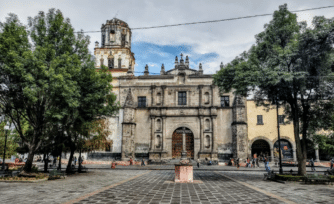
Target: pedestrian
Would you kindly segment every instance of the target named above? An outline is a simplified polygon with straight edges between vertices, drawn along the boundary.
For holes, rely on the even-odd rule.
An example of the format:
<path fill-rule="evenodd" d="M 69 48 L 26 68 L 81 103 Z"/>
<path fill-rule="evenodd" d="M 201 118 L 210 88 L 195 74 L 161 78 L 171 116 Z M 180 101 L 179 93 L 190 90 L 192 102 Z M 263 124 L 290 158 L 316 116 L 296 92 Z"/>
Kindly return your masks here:
<path fill-rule="evenodd" d="M 144 160 L 142 158 L 142 161 L 141 166 L 145 166 Z"/>
<path fill-rule="evenodd" d="M 82 159 L 79 155 L 78 160 L 79 163 L 77 164 L 81 165 L 82 163 Z"/>
<path fill-rule="evenodd" d="M 334 158 L 331 159 L 331 164 L 330 169 L 333 169 L 334 163 Z"/>
<path fill-rule="evenodd" d="M 53 157 L 53 166 L 57 166 L 56 165 L 57 158 L 55 157 Z"/>
<path fill-rule="evenodd" d="M 130 165 L 133 165 L 133 161 L 131 157 L 130 160 Z"/>
<path fill-rule="evenodd" d="M 236 165 L 235 164 L 234 159 L 231 159 L 232 166 Z"/>
<path fill-rule="evenodd" d="M 77 157 L 75 155 L 74 160 L 74 165 L 76 165 L 77 161 Z"/>
<path fill-rule="evenodd" d="M 246 163 L 247 161 L 246 166 L 247 167 L 249 168 L 251 164 L 250 163 L 250 159 L 247 157 Z"/>
<path fill-rule="evenodd" d="M 236 158 L 236 165 L 239 170 L 240 165 L 239 164 L 239 160 L 240 162 L 239 158 Z"/>
<path fill-rule="evenodd" d="M 252 167 L 255 168 L 255 158 L 253 158 L 252 161 Z"/>
<path fill-rule="evenodd" d="M 311 166 L 311 170 L 315 172 L 316 170 L 314 165 L 314 161 L 312 157 L 309 163 Z"/>
<path fill-rule="evenodd" d="M 197 162 L 198 169 L 200 166 L 200 161 L 198 157 Z"/>

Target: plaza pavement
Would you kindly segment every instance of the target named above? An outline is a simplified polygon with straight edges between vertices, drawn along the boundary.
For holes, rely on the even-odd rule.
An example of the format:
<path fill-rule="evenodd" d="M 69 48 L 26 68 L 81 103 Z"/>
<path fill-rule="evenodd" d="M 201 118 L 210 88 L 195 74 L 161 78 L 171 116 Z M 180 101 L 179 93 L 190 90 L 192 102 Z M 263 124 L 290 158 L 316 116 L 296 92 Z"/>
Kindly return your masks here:
<path fill-rule="evenodd" d="M 110 165 L 84 165 L 89 168 L 89 173 L 78 174 L 69 176 L 65 179 L 35 183 L 6 183 L 0 182 L 1 203 L 79 203 L 195 203 L 295 203 L 334 203 L 334 187 L 330 185 L 318 184 L 320 185 L 306 185 L 301 183 L 289 182 L 285 184 L 267 181 L 263 181 L 264 168 L 247 168 L 241 167 L 238 171 L 236 167 L 218 166 L 209 166 L 203 165 L 199 169 L 194 166 L 194 179 L 202 182 L 200 183 L 186 184 L 174 184 L 172 181 L 174 177 L 173 165 L 151 165 L 143 167 L 137 166 L 117 166 L 116 169 L 110 169 Z M 288 171 L 291 167 L 283 168 Z"/>

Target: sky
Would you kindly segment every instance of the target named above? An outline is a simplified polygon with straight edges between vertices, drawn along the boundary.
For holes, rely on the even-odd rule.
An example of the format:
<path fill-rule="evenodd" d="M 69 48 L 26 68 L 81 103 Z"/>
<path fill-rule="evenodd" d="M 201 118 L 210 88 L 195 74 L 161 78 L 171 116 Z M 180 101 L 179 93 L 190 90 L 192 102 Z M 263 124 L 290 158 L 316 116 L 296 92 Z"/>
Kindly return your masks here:
<path fill-rule="evenodd" d="M 334 0 L 232 0 L 32 0 L 28 1 L 24 0 L 0 0 L 0 21 L 4 22 L 9 12 L 17 15 L 22 23 L 26 24 L 29 16 L 35 17 L 40 10 L 46 12 L 51 8 L 60 9 L 66 18 L 69 18 L 76 31 L 100 31 L 101 25 L 107 21 L 115 17 L 124 21 L 132 28 L 184 23 L 215 20 L 263 14 L 271 14 L 286 2 L 290 11 L 334 5 Z M 136 63 L 135 67 L 136 75 L 142 75 L 145 65 L 148 63 L 150 74 L 160 73 L 161 65 L 165 64 L 165 70 L 173 69 L 175 58 L 182 53 L 189 56 L 190 68 L 197 69 L 200 62 L 203 66 L 204 74 L 214 74 L 219 68 L 220 62 L 227 63 L 243 52 L 248 50 L 255 42 L 255 35 L 263 31 L 265 24 L 270 22 L 272 16 L 260 17 L 213 23 L 141 30 L 132 30 L 132 51 L 135 55 Z M 297 13 L 299 21 L 307 21 L 310 26 L 314 16 L 324 16 L 328 18 L 333 18 L 334 8 L 301 12 Z M 102 42 L 100 33 L 85 33 L 91 37 L 90 51 L 94 53 L 94 41 Z"/>

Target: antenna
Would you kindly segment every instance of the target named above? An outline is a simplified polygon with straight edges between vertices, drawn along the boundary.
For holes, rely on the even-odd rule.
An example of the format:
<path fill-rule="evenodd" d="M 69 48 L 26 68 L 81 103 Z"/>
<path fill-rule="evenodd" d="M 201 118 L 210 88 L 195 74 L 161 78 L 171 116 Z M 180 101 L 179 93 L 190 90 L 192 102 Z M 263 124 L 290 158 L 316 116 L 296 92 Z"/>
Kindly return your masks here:
<path fill-rule="evenodd" d="M 114 17 L 115 18 L 116 18 L 119 12 L 119 11 L 118 9 Z"/>

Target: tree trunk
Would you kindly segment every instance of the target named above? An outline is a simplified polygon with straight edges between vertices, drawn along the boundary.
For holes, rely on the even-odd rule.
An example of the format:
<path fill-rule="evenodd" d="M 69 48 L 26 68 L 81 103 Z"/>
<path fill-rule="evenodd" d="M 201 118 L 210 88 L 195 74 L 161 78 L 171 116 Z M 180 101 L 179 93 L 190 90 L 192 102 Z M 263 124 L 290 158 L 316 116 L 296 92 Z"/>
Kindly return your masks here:
<path fill-rule="evenodd" d="M 297 100 L 295 100 L 293 104 L 290 104 L 291 106 L 293 120 L 294 130 L 295 141 L 296 145 L 296 149 L 298 165 L 298 174 L 301 175 L 305 175 L 306 173 L 306 160 L 303 154 L 301 144 L 299 133 L 299 114 Z"/>
<path fill-rule="evenodd" d="M 32 165 L 35 152 L 36 151 L 33 151 L 34 148 L 30 146 L 28 146 L 29 150 L 29 154 L 27 160 L 23 169 L 24 171 L 28 173 L 29 172 L 31 172 Z"/>
<path fill-rule="evenodd" d="M 73 157 L 75 150 L 75 145 L 71 145 L 71 149 L 70 147 L 71 150 L 70 155 L 67 166 L 66 171 L 66 173 L 70 173 L 72 169 L 72 163 Z"/>

